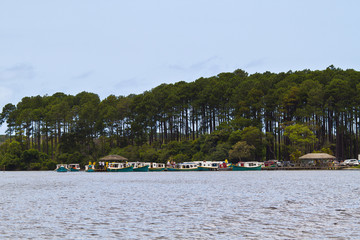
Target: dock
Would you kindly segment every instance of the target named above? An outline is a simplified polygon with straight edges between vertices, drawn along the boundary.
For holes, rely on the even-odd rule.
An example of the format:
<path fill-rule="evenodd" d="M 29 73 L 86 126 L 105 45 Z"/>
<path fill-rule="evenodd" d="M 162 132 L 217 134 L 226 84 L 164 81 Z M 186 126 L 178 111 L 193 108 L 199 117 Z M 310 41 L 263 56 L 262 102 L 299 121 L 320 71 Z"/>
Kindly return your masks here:
<path fill-rule="evenodd" d="M 325 167 L 307 166 L 302 167 L 298 166 L 300 167 L 262 167 L 261 170 L 269 171 L 276 170 L 341 170 L 346 168 L 348 167 L 342 166 Z"/>

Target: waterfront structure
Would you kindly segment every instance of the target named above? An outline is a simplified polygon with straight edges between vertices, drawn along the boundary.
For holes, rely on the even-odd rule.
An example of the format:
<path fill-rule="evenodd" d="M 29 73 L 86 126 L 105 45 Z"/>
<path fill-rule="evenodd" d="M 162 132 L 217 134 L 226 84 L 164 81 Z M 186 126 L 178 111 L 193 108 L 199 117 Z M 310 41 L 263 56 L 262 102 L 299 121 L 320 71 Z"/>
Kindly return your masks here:
<path fill-rule="evenodd" d="M 299 158 L 300 162 L 300 165 L 304 167 L 308 167 L 310 166 L 322 168 L 327 167 L 332 164 L 332 162 L 336 160 L 336 157 L 326 153 L 309 153 L 304 155 Z"/>

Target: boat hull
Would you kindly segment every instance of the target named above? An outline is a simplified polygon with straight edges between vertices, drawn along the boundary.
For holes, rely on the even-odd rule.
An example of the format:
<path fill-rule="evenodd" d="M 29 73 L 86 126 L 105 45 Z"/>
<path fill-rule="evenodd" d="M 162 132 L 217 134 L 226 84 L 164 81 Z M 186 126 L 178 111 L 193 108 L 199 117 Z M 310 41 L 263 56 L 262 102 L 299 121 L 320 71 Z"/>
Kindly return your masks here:
<path fill-rule="evenodd" d="M 81 170 L 77 169 L 70 168 L 69 171 L 72 172 L 79 172 Z"/>
<path fill-rule="evenodd" d="M 261 165 L 254 167 L 248 167 L 236 166 L 232 166 L 232 170 L 235 171 L 256 171 L 261 170 Z"/>
<path fill-rule="evenodd" d="M 133 168 L 133 171 L 136 172 L 148 172 L 149 170 L 149 166 L 142 166 L 144 167 Z"/>
<path fill-rule="evenodd" d="M 198 171 L 198 168 L 168 168 L 165 170 L 170 171 L 180 171 L 184 172 L 191 171 Z"/>
<path fill-rule="evenodd" d="M 67 172 L 68 171 L 65 167 L 61 167 L 56 170 L 58 172 Z"/>
<path fill-rule="evenodd" d="M 133 172 L 133 167 L 131 166 L 129 167 L 122 168 L 116 169 L 109 169 L 108 167 L 107 171 L 110 172 Z"/>
<path fill-rule="evenodd" d="M 198 169 L 198 171 L 217 171 L 218 169 L 219 168 L 209 167 L 205 167 L 199 166 Z"/>
<path fill-rule="evenodd" d="M 150 172 L 154 172 L 165 171 L 165 168 L 149 168 L 149 169 Z"/>

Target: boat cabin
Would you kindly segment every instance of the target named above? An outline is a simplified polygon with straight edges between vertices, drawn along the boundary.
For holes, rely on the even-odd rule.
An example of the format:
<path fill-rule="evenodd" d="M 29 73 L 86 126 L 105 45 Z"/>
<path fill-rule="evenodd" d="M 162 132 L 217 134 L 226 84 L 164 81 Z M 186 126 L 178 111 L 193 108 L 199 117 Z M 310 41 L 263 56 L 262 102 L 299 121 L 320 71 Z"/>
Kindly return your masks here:
<path fill-rule="evenodd" d="M 143 163 L 144 165 L 145 166 L 149 166 L 149 168 L 164 168 L 167 166 L 163 163 L 147 162 Z"/>
<path fill-rule="evenodd" d="M 236 165 L 243 167 L 256 167 L 262 165 L 260 162 L 240 162 Z"/>
<path fill-rule="evenodd" d="M 56 167 L 55 171 L 56 170 L 62 168 L 68 169 L 68 165 L 66 164 L 57 164 Z"/>
<path fill-rule="evenodd" d="M 216 168 L 218 168 L 222 162 L 218 161 L 197 161 L 193 163 L 199 164 L 197 165 L 200 167 Z"/>
<path fill-rule="evenodd" d="M 68 167 L 68 169 L 79 170 L 80 170 L 80 165 L 78 164 L 69 164 Z"/>
<path fill-rule="evenodd" d="M 129 167 L 129 164 L 125 163 L 115 162 L 111 162 L 113 163 L 109 163 L 107 168 L 110 169 L 119 169 Z"/>
<path fill-rule="evenodd" d="M 198 164 L 193 162 L 184 162 L 186 163 L 181 163 L 177 164 L 177 168 L 182 169 L 194 169 L 198 167 Z"/>

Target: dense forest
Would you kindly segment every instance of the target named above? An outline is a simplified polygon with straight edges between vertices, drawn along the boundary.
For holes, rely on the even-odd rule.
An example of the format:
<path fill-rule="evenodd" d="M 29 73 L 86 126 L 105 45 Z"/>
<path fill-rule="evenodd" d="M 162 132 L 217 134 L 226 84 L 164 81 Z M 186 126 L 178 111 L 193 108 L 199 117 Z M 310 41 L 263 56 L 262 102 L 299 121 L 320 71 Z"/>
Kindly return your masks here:
<path fill-rule="evenodd" d="M 270 159 L 292 160 L 296 162 L 299 156 L 307 152 L 323 151 L 333 154 L 339 159 L 356 158 L 359 153 L 360 90 L 360 72 L 350 69 L 344 70 L 330 66 L 326 69 L 314 71 L 309 70 L 274 73 L 269 72 L 249 74 L 239 69 L 231 73 L 221 73 L 216 76 L 198 79 L 192 82 L 179 82 L 172 84 L 162 84 L 139 95 L 120 96 L 110 95 L 102 101 L 96 93 L 82 92 L 74 96 L 58 92 L 52 95 L 25 97 L 15 105 L 10 103 L 3 107 L 0 117 L 0 124 L 7 124 L 7 139 L 0 147 L 0 166 L 4 166 L 8 169 L 54 169 L 56 163 L 78 163 L 85 164 L 90 161 L 95 161 L 106 154 L 119 154 L 126 157 L 131 161 L 149 161 L 166 162 L 170 159 L 174 161 L 222 160 L 227 159 L 234 162 L 240 160 L 253 160 L 262 161 Z"/>

